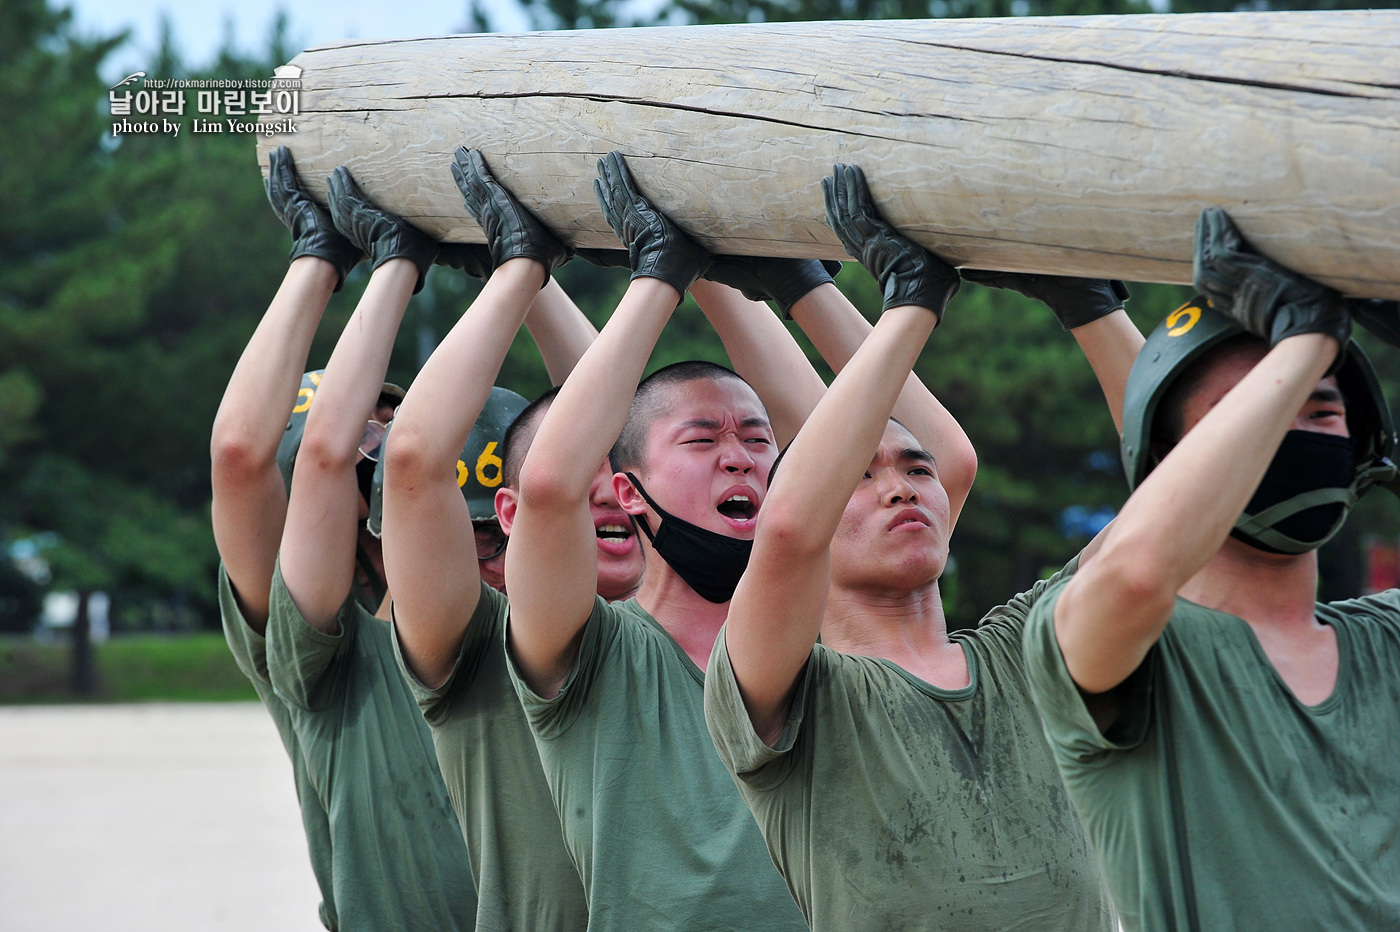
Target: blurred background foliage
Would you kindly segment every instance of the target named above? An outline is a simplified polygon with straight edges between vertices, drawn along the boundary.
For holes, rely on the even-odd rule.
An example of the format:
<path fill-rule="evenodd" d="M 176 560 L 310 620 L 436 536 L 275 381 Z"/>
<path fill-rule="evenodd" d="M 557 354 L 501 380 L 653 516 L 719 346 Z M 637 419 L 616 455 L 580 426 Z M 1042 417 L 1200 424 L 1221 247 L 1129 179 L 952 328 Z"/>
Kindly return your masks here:
<path fill-rule="evenodd" d="M 249 135 L 112 136 L 101 63 L 126 38 L 76 36 L 68 13 L 42 0 L 6 0 L 0 7 L 0 235 L 0 512 L 0 631 L 30 631 L 45 591 L 108 592 L 113 631 L 216 628 L 215 551 L 209 526 L 208 432 L 228 375 L 283 275 L 289 238 L 267 207 Z M 918 364 L 918 373 L 961 420 L 982 457 L 979 478 L 956 531 L 944 594 L 953 624 L 965 625 L 1069 558 L 1126 498 L 1115 434 L 1088 365 L 1046 308 L 1012 294 L 965 285 Z M 671 0 L 642 18 L 620 0 L 520 0 L 534 25 L 543 29 L 630 25 L 953 16 L 1070 14 L 1352 7 L 1393 4 L 1078 0 Z M 394 351 L 389 378 L 405 385 L 480 287 L 452 270 L 437 269 L 410 309 Z M 1324 555 L 1324 596 L 1352 594 L 1361 584 L 1361 543 L 1369 534 L 1395 538 L 1397 503 L 1379 494 L 1367 498 L 1346 532 Z M 260 55 L 239 54 L 230 45 L 210 63 L 184 63 L 168 39 L 147 73 L 161 77 L 265 77 L 295 54 L 280 19 Z M 558 274 L 562 283 L 599 327 L 625 288 L 626 274 L 575 261 Z M 653 366 L 687 358 L 726 360 L 717 340 L 689 300 L 664 336 Z M 310 363 L 322 366 L 366 282 L 363 265 L 330 303 Z M 547 387 L 547 376 L 527 336 L 519 337 L 499 381 L 531 397 Z M 1146 330 L 1189 295 L 1183 287 L 1138 284 L 1128 305 L 1135 321 Z M 880 305 L 872 280 L 858 265 L 848 262 L 837 283 L 868 313 Z M 1395 398 L 1400 377 L 1395 351 L 1381 346 L 1372 352 Z M 493 28 L 482 6 L 464 6 L 465 30 Z"/>

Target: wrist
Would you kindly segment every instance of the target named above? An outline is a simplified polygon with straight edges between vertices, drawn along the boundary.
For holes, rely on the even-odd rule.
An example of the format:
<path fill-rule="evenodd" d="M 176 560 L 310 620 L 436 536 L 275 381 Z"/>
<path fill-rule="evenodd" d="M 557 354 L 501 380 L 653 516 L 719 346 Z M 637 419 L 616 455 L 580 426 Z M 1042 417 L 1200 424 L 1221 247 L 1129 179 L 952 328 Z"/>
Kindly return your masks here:
<path fill-rule="evenodd" d="M 329 292 L 335 290 L 341 282 L 340 271 L 334 263 L 322 257 L 303 253 L 290 261 L 286 277 L 311 287 L 322 288 Z"/>

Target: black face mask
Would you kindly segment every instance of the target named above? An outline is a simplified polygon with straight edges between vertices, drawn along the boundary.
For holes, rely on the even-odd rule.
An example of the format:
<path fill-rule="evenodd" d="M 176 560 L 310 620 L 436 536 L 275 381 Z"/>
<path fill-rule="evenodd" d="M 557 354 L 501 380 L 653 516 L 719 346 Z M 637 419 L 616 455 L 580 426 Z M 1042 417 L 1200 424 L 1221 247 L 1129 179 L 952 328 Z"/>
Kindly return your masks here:
<path fill-rule="evenodd" d="M 1287 433 L 1248 505 L 1232 531 L 1232 535 L 1253 547 L 1267 552 L 1297 554 L 1317 549 L 1338 531 L 1357 496 L 1353 487 L 1356 478 L 1355 455 L 1351 441 L 1347 438 L 1305 430 L 1292 430 Z"/>
<path fill-rule="evenodd" d="M 747 566 L 753 542 L 728 537 L 691 524 L 664 511 L 650 497 L 633 473 L 627 472 L 627 476 L 647 503 L 662 519 L 654 536 L 644 515 L 633 517 L 662 559 L 701 597 L 713 603 L 728 602 Z"/>

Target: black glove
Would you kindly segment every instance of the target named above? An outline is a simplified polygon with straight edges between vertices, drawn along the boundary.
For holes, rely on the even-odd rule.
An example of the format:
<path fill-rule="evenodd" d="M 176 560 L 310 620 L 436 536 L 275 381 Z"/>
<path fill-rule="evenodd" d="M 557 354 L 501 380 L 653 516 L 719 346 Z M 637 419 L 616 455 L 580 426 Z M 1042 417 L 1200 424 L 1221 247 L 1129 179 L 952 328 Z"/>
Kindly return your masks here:
<path fill-rule="evenodd" d="M 961 269 L 962 279 L 989 287 L 1009 289 L 1046 304 L 1059 320 L 1064 330 L 1071 330 L 1099 319 L 1123 307 L 1129 293 L 1123 282 L 1116 280 L 1101 280 L 1040 274 L 967 269 Z"/>
<path fill-rule="evenodd" d="M 841 262 L 776 258 L 765 258 L 738 256 L 717 256 L 702 277 L 737 289 L 752 301 L 776 301 L 784 319 L 788 319 L 791 306 L 821 284 L 830 283 L 841 267 Z"/>
<path fill-rule="evenodd" d="M 1250 248 L 1224 210 L 1209 208 L 1203 210 L 1196 227 L 1193 279 L 1196 288 L 1206 295 L 1211 307 L 1230 316 L 1249 331 L 1270 341 L 1271 346 L 1290 336 L 1315 332 L 1333 336 L 1344 349 L 1351 333 L 1351 318 L 1338 292 L 1297 274 Z M 1343 354 L 1339 352 L 1334 368 L 1340 365 Z"/>
<path fill-rule="evenodd" d="M 1364 299 L 1347 299 L 1346 305 L 1353 319 L 1379 338 L 1393 346 L 1400 346 L 1400 303 L 1392 300 Z"/>
<path fill-rule="evenodd" d="M 460 270 L 472 277 L 483 280 L 488 279 L 494 267 L 491 253 L 487 245 L 441 242 L 438 246 L 438 254 L 435 260 L 435 264 Z"/>
<path fill-rule="evenodd" d="M 873 204 L 864 175 L 858 167 L 836 164 L 832 177 L 821 180 L 828 222 L 849 254 L 861 261 L 882 287 L 884 311 L 899 305 L 915 305 L 927 308 L 940 318 L 944 309 L 961 284 L 957 270 L 899 233 L 880 218 Z"/>
<path fill-rule="evenodd" d="M 539 261 L 545 268 L 544 284 L 548 284 L 550 272 L 570 258 L 573 253 L 502 186 L 493 177 L 479 151 L 458 147 L 455 151 L 451 170 L 468 210 L 485 232 L 493 266 L 497 267 L 509 259 L 523 257 Z"/>
<path fill-rule="evenodd" d="M 364 195 L 347 169 L 340 165 L 328 179 L 330 213 L 337 229 L 347 238 L 368 254 L 374 269 L 393 258 L 407 258 L 417 266 L 419 273 L 414 294 L 422 289 L 426 274 L 438 254 L 438 243 L 404 220 L 378 207 Z"/>
<path fill-rule="evenodd" d="M 302 190 L 290 151 L 286 146 L 279 146 L 269 154 L 270 172 L 264 183 L 268 199 L 277 217 L 292 232 L 293 242 L 288 262 L 303 256 L 316 256 L 329 262 L 337 269 L 339 280 L 335 290 L 339 290 L 349 272 L 364 256 L 364 252 L 337 231 L 329 214 Z"/>
<path fill-rule="evenodd" d="M 581 248 L 576 251 L 577 255 L 595 266 L 606 268 L 631 268 L 631 260 L 629 254 L 626 250 Z"/>
<path fill-rule="evenodd" d="M 615 151 L 598 160 L 599 178 L 594 181 L 595 196 L 611 228 L 627 248 L 634 279 L 641 277 L 657 278 L 676 288 L 683 298 L 693 281 L 710 265 L 711 258 L 708 252 L 684 233 L 676 224 L 652 206 L 636 187 L 620 153 Z"/>

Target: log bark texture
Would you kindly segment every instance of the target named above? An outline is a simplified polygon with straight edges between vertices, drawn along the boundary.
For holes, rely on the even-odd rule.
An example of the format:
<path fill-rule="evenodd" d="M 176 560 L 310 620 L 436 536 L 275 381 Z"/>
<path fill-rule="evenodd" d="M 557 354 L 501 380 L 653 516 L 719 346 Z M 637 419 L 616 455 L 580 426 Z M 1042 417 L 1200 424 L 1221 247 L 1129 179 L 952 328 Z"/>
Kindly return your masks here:
<path fill-rule="evenodd" d="M 862 165 L 880 209 L 890 221 L 956 265 L 1150 281 L 1189 282 L 1193 225 L 1202 206 L 1223 206 L 1258 249 L 1353 296 L 1400 297 L 1400 10 L 857 22 L 608 30 L 354 42 L 311 49 L 294 58 L 304 82 L 295 133 L 258 139 L 259 161 L 278 143 L 290 146 L 304 182 L 323 199 L 327 173 L 345 163 L 371 197 L 440 239 L 480 243 L 482 234 L 463 206 L 448 169 L 456 145 L 480 148 L 499 180 L 575 247 L 617 247 L 591 192 L 597 156 L 619 148 L 646 194 L 715 253 L 847 258 L 825 222 L 819 181 L 836 161 Z"/>

